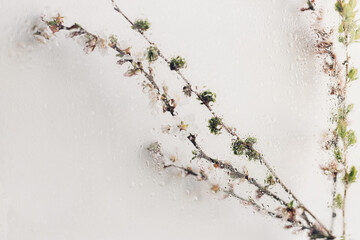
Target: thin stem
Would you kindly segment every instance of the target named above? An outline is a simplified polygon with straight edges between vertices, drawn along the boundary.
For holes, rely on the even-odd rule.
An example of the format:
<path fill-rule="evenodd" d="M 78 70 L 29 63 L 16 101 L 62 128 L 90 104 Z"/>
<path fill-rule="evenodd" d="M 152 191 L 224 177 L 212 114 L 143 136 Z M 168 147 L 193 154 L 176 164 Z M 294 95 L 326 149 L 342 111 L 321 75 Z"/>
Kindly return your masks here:
<path fill-rule="evenodd" d="M 343 219 L 342 225 L 343 229 L 342 233 L 345 238 L 346 234 L 346 202 L 348 186 L 348 184 L 345 180 L 344 185 L 343 203 L 342 206 L 342 221 Z M 344 159 L 345 175 L 346 177 L 348 173 L 347 156 L 347 146 L 345 142 L 344 150 L 345 154 Z"/>
<path fill-rule="evenodd" d="M 335 219 L 336 217 L 336 201 L 337 185 L 337 173 L 335 173 L 333 177 L 333 183 L 332 202 L 332 209 L 331 220 L 330 231 L 333 232 Z"/>
<path fill-rule="evenodd" d="M 349 43 L 349 35 L 346 30 L 345 39 L 345 44 L 346 60 L 345 64 L 346 68 L 345 76 L 344 97 L 342 100 L 341 104 L 345 109 L 346 103 L 346 95 L 347 87 L 349 72 L 349 64 L 350 58 L 348 49 Z M 342 205 L 342 218 L 343 222 L 342 225 L 343 229 L 342 233 L 345 238 L 346 236 L 346 201 L 348 185 L 347 181 L 345 181 L 344 184 L 343 204 Z M 348 169 L 347 154 L 348 146 L 347 142 L 345 138 L 341 138 L 343 143 L 343 151 L 344 159 L 343 163 L 345 170 L 345 177 L 348 173 Z M 341 21 L 345 21 L 345 17 L 343 16 Z M 347 116 L 346 115 L 344 120 L 346 123 L 347 119 Z"/>
<path fill-rule="evenodd" d="M 342 222 L 343 231 L 342 233 L 345 238 L 346 235 L 346 210 L 345 205 L 346 207 L 346 201 L 347 193 L 348 185 L 346 184 L 344 189 L 343 204 L 342 210 L 343 224 Z"/>
<path fill-rule="evenodd" d="M 196 177 L 200 175 L 191 169 L 182 167 L 183 166 L 178 166 L 174 164 L 167 164 L 169 165 L 164 165 L 165 170 L 166 168 L 170 168 L 171 167 L 179 169 L 185 172 L 187 176 L 188 175 L 192 175 Z"/>

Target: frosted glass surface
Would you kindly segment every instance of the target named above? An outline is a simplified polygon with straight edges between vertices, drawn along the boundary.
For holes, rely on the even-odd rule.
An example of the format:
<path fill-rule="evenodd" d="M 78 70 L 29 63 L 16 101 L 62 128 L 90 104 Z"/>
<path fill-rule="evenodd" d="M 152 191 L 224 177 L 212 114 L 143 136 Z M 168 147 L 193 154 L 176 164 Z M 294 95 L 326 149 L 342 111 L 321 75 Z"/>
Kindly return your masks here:
<path fill-rule="evenodd" d="M 70 24 L 75 21 L 92 32 L 106 36 L 116 33 L 124 45 L 133 46 L 134 51 L 144 50 L 147 46 L 145 41 L 129 27 L 128 23 L 112 9 L 111 0 L 68 0 L 56 1 L 24 0 L 12 1 L 0 0 L 0 164 L 0 240 L 58 240 L 62 239 L 91 240 L 140 239 L 259 239 L 276 240 L 306 239 L 305 234 L 293 234 L 291 230 L 283 230 L 283 224 L 243 206 L 236 200 L 212 193 L 207 185 L 190 178 L 179 177 L 176 171 L 160 170 L 145 149 L 151 142 L 160 141 L 167 152 L 185 160 L 191 158 L 191 145 L 184 140 L 185 136 L 167 136 L 161 133 L 161 126 L 171 122 L 170 116 L 155 108 L 143 92 L 140 79 L 123 77 L 125 67 L 118 66 L 113 52 L 94 52 L 88 55 L 83 52 L 81 44 L 62 35 L 44 45 L 32 39 L 32 28 L 42 14 L 53 15 L 60 12 Z M 146 18 L 153 24 L 148 36 L 156 42 L 166 56 L 181 55 L 187 59 L 188 67 L 183 73 L 199 88 L 205 86 L 217 93 L 216 110 L 244 136 L 253 135 L 258 138 L 257 148 L 261 150 L 282 179 L 326 225 L 330 224 L 331 181 L 324 176 L 319 167 L 329 156 L 321 148 L 322 135 L 328 129 L 331 106 L 328 95 L 327 80 L 311 47 L 314 42 L 309 14 L 299 13 L 306 1 L 254 0 L 250 1 L 184 0 L 180 2 L 172 0 L 119 0 L 118 3 L 131 19 Z M 224 158 L 233 158 L 229 146 L 231 139 L 226 133 L 219 136 L 210 135 L 206 126 L 210 115 L 194 98 L 186 99 L 181 96 L 182 85 L 174 74 L 164 67 L 158 67 L 160 82 L 180 91 L 171 92 L 179 98 L 179 114 L 198 132 L 200 144 L 212 154 Z M 351 239 L 359 239 L 360 185 L 356 182 L 349 192 L 348 231 Z M 353 129 L 360 133 L 360 111 L 359 84 L 354 84 L 349 95 L 356 108 L 351 116 Z M 333 4 L 319 1 L 328 17 L 324 22 L 333 27 L 338 19 L 333 13 Z M 264 172 L 263 168 L 251 163 L 247 168 L 255 174 Z M 353 62 L 360 60 L 359 46 L 353 48 Z M 359 159 L 360 151 L 357 145 L 351 152 L 351 159 Z M 246 163 L 239 160 L 239 168 Z"/>

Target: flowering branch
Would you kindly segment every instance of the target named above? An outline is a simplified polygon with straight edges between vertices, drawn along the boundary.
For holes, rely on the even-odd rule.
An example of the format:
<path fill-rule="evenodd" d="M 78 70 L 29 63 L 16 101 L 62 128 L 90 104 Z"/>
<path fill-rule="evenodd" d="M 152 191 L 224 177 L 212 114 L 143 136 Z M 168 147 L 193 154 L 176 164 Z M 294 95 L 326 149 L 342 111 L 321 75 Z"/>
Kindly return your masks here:
<path fill-rule="evenodd" d="M 341 19 L 338 29 L 338 41 L 344 46 L 345 52 L 345 59 L 342 64 L 339 63 L 334 50 L 334 44 L 331 39 L 333 31 L 327 32 L 324 30 L 317 30 L 318 37 L 316 48 L 318 54 L 323 57 L 324 61 L 323 70 L 330 76 L 331 84 L 330 95 L 336 96 L 336 110 L 332 117 L 332 121 L 335 126 L 331 130 L 328 138 L 325 142 L 325 149 L 332 151 L 332 159 L 325 165 L 321 167 L 325 174 L 330 176 L 333 181 L 331 226 L 329 230 L 333 231 L 334 224 L 336 216 L 336 209 L 340 208 L 342 212 L 342 236 L 345 240 L 346 234 L 346 206 L 347 192 L 350 185 L 356 180 L 357 170 L 353 165 L 350 169 L 348 162 L 348 149 L 355 144 L 357 140 L 354 131 L 348 129 L 348 115 L 353 108 L 353 104 L 347 104 L 347 94 L 348 88 L 353 81 L 357 80 L 358 76 L 358 70 L 350 65 L 349 45 L 354 42 L 359 42 L 360 38 L 360 27 L 355 19 L 357 11 L 355 10 L 356 6 L 356 0 L 336 0 L 335 9 L 338 12 Z M 343 195 L 337 192 L 338 176 L 342 176 L 342 181 L 344 185 Z M 345 70 L 341 69 L 344 65 Z"/>
<path fill-rule="evenodd" d="M 148 42 L 150 46 L 147 53 L 147 58 L 149 62 L 148 70 L 145 69 L 144 64 L 140 61 L 135 61 L 131 55 L 130 49 L 122 49 L 114 36 L 110 37 L 108 41 L 87 31 L 78 24 L 67 27 L 63 24 L 62 17 L 59 16 L 50 21 L 43 20 L 47 25 L 53 35 L 63 29 L 69 31 L 69 36 L 74 37 L 81 36 L 87 39 L 84 50 L 88 53 L 93 51 L 97 46 L 106 47 L 106 44 L 117 52 L 117 56 L 120 57 L 118 64 L 130 63 L 131 67 L 124 75 L 130 77 L 135 75 L 142 74 L 148 81 L 148 85 L 154 92 L 158 100 L 162 102 L 164 112 L 168 112 L 174 117 L 177 115 L 175 111 L 176 104 L 174 99 L 169 98 L 166 88 L 160 88 L 155 81 L 150 63 L 155 62 L 158 56 L 165 60 L 169 65 L 171 70 L 174 70 L 186 84 L 183 90 L 186 96 L 190 96 L 193 92 L 199 101 L 210 111 L 213 116 L 209 121 L 209 127 L 211 132 L 218 135 L 223 128 L 232 136 L 235 137 L 232 144 L 232 148 L 235 155 L 244 155 L 250 159 L 258 160 L 266 166 L 270 173 L 270 182 L 278 183 L 293 200 L 288 204 L 278 196 L 260 184 L 253 178 L 249 177 L 247 173 L 238 171 L 234 166 L 224 161 L 217 160 L 204 153 L 196 141 L 196 134 L 190 132 L 187 138 L 197 150 L 197 158 L 206 160 L 216 167 L 226 170 L 230 177 L 244 179 L 250 184 L 256 187 L 261 196 L 266 195 L 277 201 L 284 207 L 280 208 L 287 213 L 286 221 L 293 221 L 298 216 L 303 219 L 305 223 L 299 220 L 295 221 L 297 225 L 301 225 L 303 230 L 309 230 L 309 235 L 312 238 L 320 238 L 333 239 L 331 232 L 315 217 L 309 209 L 305 207 L 285 185 L 279 178 L 271 167 L 264 159 L 261 153 L 254 149 L 253 145 L 256 143 L 256 139 L 249 137 L 243 141 L 234 130 L 226 125 L 222 119 L 213 110 L 211 105 L 215 102 L 216 95 L 209 91 L 197 92 L 179 70 L 187 66 L 184 59 L 179 56 L 170 60 L 166 59 L 157 47 L 143 33 L 149 29 L 150 25 L 147 21 L 139 20 L 133 23 L 124 15 L 113 1 L 115 10 L 122 14 L 131 25 L 133 29 L 138 31 Z M 200 176 L 199 174 L 190 169 L 181 167 L 174 164 L 163 165 L 166 168 L 174 167 L 184 171 L 187 175 Z M 34 35 L 46 40 L 50 39 L 51 35 L 44 31 L 37 31 Z M 232 191 L 226 190 L 228 194 L 241 200 L 243 199 Z M 259 206 L 253 199 L 252 206 Z M 313 219 L 313 224 L 309 219 L 307 214 Z M 297 213 L 300 209 L 301 213 Z M 294 205 L 295 200 L 296 206 Z"/>
<path fill-rule="evenodd" d="M 263 163 L 283 189 L 289 194 L 291 195 L 293 199 L 297 201 L 300 207 L 304 209 L 309 215 L 316 219 L 315 215 L 307 208 L 304 205 L 286 185 L 282 181 L 275 172 L 268 162 L 264 159 L 262 154 L 253 148 L 253 145 L 241 139 L 237 133 L 222 120 L 221 123 L 221 127 L 225 129 L 231 136 L 235 137 L 234 142 L 239 146 L 247 150 L 246 156 L 252 159 L 258 159 L 262 163 Z M 180 70 L 176 68 L 177 69 L 170 69 L 175 71 L 178 75 L 186 84 L 184 88 L 190 93 L 194 93 L 201 102 L 210 112 L 215 119 L 221 119 L 214 111 L 210 105 L 214 98 L 210 101 L 205 98 L 203 93 L 200 93 L 193 89 L 191 84 L 189 80 L 184 76 Z M 119 12 L 133 27 L 134 23 L 128 18 L 115 2 L 115 0 L 111 0 L 115 11 Z M 144 31 L 137 29 L 141 35 L 150 45 L 154 46 L 155 44 L 145 35 Z M 158 48 L 158 54 L 164 61 L 170 65 L 171 63 L 162 53 Z M 310 10 L 314 9 L 315 1 L 313 0 L 309 0 L 308 3 Z M 321 226 L 330 236 L 330 231 L 318 220 L 317 221 Z"/>

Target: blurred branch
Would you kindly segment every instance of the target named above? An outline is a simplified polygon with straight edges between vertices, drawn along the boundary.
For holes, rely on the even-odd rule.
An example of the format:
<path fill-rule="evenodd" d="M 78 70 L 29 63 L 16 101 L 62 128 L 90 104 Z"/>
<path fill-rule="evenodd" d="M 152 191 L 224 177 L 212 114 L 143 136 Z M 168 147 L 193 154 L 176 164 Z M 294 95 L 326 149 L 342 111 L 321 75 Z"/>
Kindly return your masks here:
<path fill-rule="evenodd" d="M 261 163 L 263 163 L 270 172 L 274 177 L 277 183 L 279 183 L 286 192 L 291 195 L 293 199 L 297 201 L 300 206 L 312 217 L 314 218 L 327 233 L 329 235 L 331 235 L 329 230 L 326 229 L 326 228 L 315 216 L 295 195 L 283 182 L 276 173 L 267 161 L 266 161 L 261 153 L 254 149 L 252 145 L 247 143 L 247 142 L 242 140 L 238 134 L 222 120 L 221 125 L 229 134 L 237 139 L 244 147 L 257 156 Z M 175 71 L 178 75 L 185 83 L 188 90 L 195 94 L 202 103 L 210 112 L 215 118 L 220 118 L 218 114 L 216 114 L 210 105 L 209 102 L 204 99 L 201 94 L 194 89 L 193 88 L 189 80 L 181 73 L 179 69 L 175 69 Z M 114 10 L 121 14 L 129 23 L 134 28 L 134 23 L 128 18 L 115 2 L 115 0 L 111 0 L 112 4 L 113 4 Z M 145 35 L 144 31 L 135 28 L 142 37 L 151 45 L 155 45 L 155 43 L 149 40 L 149 38 Z M 158 49 L 158 54 L 168 65 L 172 62 L 164 56 L 160 49 Z M 312 1 L 308 1 L 309 7 L 314 8 L 315 1 L 310 0 Z"/>
<path fill-rule="evenodd" d="M 235 137 L 237 142 L 249 152 L 255 155 L 258 160 L 264 164 L 276 181 L 291 198 L 295 200 L 297 207 L 293 207 L 293 202 L 287 203 L 277 195 L 273 193 L 245 173 L 239 171 L 229 163 L 213 158 L 206 154 L 196 141 L 196 134 L 190 133 L 187 138 L 199 152 L 199 158 L 204 159 L 222 169 L 226 170 L 230 176 L 237 178 L 243 178 L 250 184 L 256 187 L 260 192 L 272 198 L 280 203 L 284 207 L 282 208 L 288 215 L 287 220 L 294 221 L 294 211 L 301 208 L 304 212 L 299 216 L 305 220 L 308 226 L 302 226 L 303 230 L 310 230 L 311 237 L 333 239 L 333 236 L 315 216 L 285 185 L 270 166 L 264 159 L 261 153 L 253 148 L 253 139 L 241 140 L 237 133 L 231 128 L 226 125 L 221 118 L 221 127 L 225 129 L 231 136 Z M 59 16 L 50 21 L 43 20 L 51 31 L 51 35 L 44 31 L 36 31 L 34 35 L 48 40 L 52 35 L 62 30 L 68 31 L 71 38 L 81 36 L 86 39 L 84 51 L 88 53 L 93 51 L 97 47 L 101 47 L 106 48 L 106 44 L 117 52 L 117 56 L 120 57 L 119 64 L 129 63 L 131 67 L 125 74 L 125 76 L 131 76 L 141 74 L 148 80 L 148 84 L 154 91 L 158 100 L 162 102 L 164 112 L 168 112 L 173 116 L 178 115 L 175 111 L 176 104 L 174 99 L 169 98 L 166 88 L 161 89 L 157 84 L 154 78 L 152 69 L 149 63 L 148 71 L 144 68 L 144 64 L 140 61 L 135 61 L 131 54 L 130 49 L 121 49 L 116 39 L 113 37 L 108 41 L 98 36 L 87 31 L 83 27 L 76 23 L 68 27 L 63 24 L 62 16 L 58 15 Z M 183 75 L 172 61 L 165 58 L 158 49 L 158 53 L 169 65 L 173 64 L 174 71 L 185 81 L 187 89 L 196 95 L 200 101 L 211 113 L 215 118 L 219 118 L 210 105 L 209 98 L 193 89 L 189 81 Z M 132 26 L 136 30 L 152 45 L 153 45 L 144 34 L 144 31 L 140 29 L 136 24 L 131 22 L 120 10 L 114 2 L 115 10 L 122 14 L 125 18 Z M 198 176 L 198 173 L 174 164 L 164 165 L 165 168 L 174 167 L 183 170 L 189 175 Z M 228 190 L 229 195 L 242 200 L 243 198 Z M 314 219 L 314 223 L 311 223 L 306 213 Z M 255 201 L 251 201 L 252 206 L 259 207 Z"/>

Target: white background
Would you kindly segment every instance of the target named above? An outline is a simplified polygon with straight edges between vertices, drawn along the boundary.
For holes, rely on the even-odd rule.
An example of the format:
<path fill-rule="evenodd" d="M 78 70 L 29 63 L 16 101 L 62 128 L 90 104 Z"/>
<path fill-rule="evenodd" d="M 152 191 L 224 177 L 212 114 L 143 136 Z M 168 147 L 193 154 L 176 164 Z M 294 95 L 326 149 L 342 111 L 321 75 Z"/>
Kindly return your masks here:
<path fill-rule="evenodd" d="M 276 240 L 305 239 L 305 235 L 293 235 L 290 230 L 282 230 L 282 224 L 242 206 L 235 200 L 211 193 L 208 186 L 189 179 L 180 178 L 173 172 L 159 172 L 144 149 L 149 143 L 159 140 L 167 151 L 187 160 L 191 154 L 191 146 L 180 139 L 163 136 L 158 129 L 171 118 L 150 106 L 148 97 L 141 90 L 141 78 L 123 78 L 124 68 L 117 66 L 112 52 L 105 54 L 97 52 L 85 55 L 78 43 L 61 35 L 44 46 L 31 38 L 32 28 L 42 14 L 53 15 L 59 12 L 66 17 L 65 22 L 71 25 L 74 20 L 94 33 L 106 36 L 115 32 L 123 42 L 139 50 L 148 46 L 112 8 L 108 0 L 64 0 L 60 1 L 20 0 L 16 1 L 0 0 L 0 239 L 17 240 L 74 239 L 78 240 L 149 239 L 259 239 Z M 321 148 L 321 140 L 328 127 L 332 103 L 327 94 L 327 77 L 320 72 L 320 63 L 310 46 L 314 43 L 311 25 L 314 19 L 309 13 L 300 13 L 298 9 L 307 5 L 301 0 L 284 1 L 276 0 L 231 1 L 205 0 L 140 0 L 136 1 L 120 0 L 118 5 L 133 19 L 140 17 L 149 19 L 153 26 L 148 34 L 168 57 L 179 54 L 188 60 L 188 68 L 183 72 L 196 85 L 216 91 L 218 97 L 215 108 L 231 126 L 235 126 L 242 136 L 253 135 L 258 138 L 257 148 L 261 150 L 283 180 L 326 225 L 330 224 L 331 181 L 322 175 L 318 166 L 330 157 Z M 172 93 L 180 98 L 180 113 L 198 133 L 202 146 L 214 155 L 222 158 L 231 156 L 229 146 L 231 138 L 226 134 L 216 137 L 210 135 L 206 129 L 206 122 L 210 115 L 194 98 L 187 100 L 182 97 L 180 80 L 172 73 L 159 68 L 159 82 L 178 88 Z M 348 231 L 351 239 L 359 239 L 360 186 L 357 182 L 349 189 L 348 204 Z M 355 109 L 351 116 L 353 128 L 360 133 L 360 108 L 359 87 L 356 82 L 349 93 L 351 102 L 355 103 Z M 333 4 L 322 0 L 328 21 L 324 23 L 333 26 L 339 20 L 333 13 Z M 359 167 L 360 150 L 357 144 L 350 154 L 352 163 Z M 354 61 L 360 57 L 358 45 L 352 49 Z"/>

